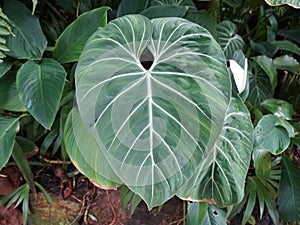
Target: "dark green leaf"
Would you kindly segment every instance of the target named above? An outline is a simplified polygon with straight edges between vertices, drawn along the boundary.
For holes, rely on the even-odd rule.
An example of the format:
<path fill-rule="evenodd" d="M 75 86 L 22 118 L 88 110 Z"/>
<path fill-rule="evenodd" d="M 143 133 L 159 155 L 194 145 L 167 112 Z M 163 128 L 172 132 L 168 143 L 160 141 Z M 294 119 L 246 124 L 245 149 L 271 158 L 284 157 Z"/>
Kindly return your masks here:
<path fill-rule="evenodd" d="M 274 91 L 272 88 L 270 80 L 268 76 L 257 63 L 253 61 L 249 61 L 249 71 L 252 71 L 248 73 L 249 77 L 249 94 L 248 99 L 253 106 L 258 106 L 264 100 L 272 98 L 273 93 Z"/>
<path fill-rule="evenodd" d="M 268 99 L 264 101 L 261 104 L 263 107 L 275 115 L 282 118 L 286 120 L 291 120 L 295 112 L 292 105 L 289 103 L 283 100 L 279 99 Z"/>
<path fill-rule="evenodd" d="M 298 61 L 292 57 L 287 55 L 283 55 L 285 56 L 281 56 L 274 59 L 273 61 L 276 68 L 282 70 L 286 70 L 296 74 L 299 74 L 300 72 L 300 67 Z"/>
<path fill-rule="evenodd" d="M 269 151 L 262 149 L 255 149 L 253 152 L 253 159 L 255 170 L 256 175 L 262 180 L 265 180 L 269 178 L 270 173 L 272 166 L 272 164 L 271 155 Z"/>
<path fill-rule="evenodd" d="M 24 64 L 19 70 L 17 76 L 17 87 L 20 94 L 22 102 L 23 102 L 30 113 L 40 124 L 46 128 L 50 128 L 54 121 L 59 105 L 64 85 L 66 74 L 65 70 L 59 63 L 52 59 L 48 59 L 44 58 L 40 64 L 33 61 L 29 61 Z"/>
<path fill-rule="evenodd" d="M 152 6 L 141 12 L 140 14 L 145 16 L 149 18 L 150 19 L 164 17 L 184 17 L 184 16 L 188 10 L 188 7 L 182 6 L 166 5 L 162 5 L 164 6 Z"/>
<path fill-rule="evenodd" d="M 29 185 L 31 190 L 35 193 L 35 190 L 34 177 L 29 164 L 22 149 L 17 142 L 15 142 L 12 154 L 12 156 L 17 165 L 21 172 L 24 178 Z"/>
<path fill-rule="evenodd" d="M 300 169 L 292 162 L 286 157 L 282 157 L 282 174 L 280 183 L 279 188 L 279 210 L 280 216 L 285 222 L 296 223 L 300 223 L 300 209 L 299 205 L 300 199 Z"/>
<path fill-rule="evenodd" d="M 281 153 L 286 150 L 290 143 L 290 139 L 293 135 L 293 127 L 288 123 L 282 119 L 276 116 L 272 115 L 265 115 L 259 122 L 255 128 L 254 133 L 254 148 L 256 149 L 267 150 L 273 154 L 277 155 Z"/>
<path fill-rule="evenodd" d="M 16 78 L 15 74 L 9 73 L 4 76 L 5 77 L 0 78 L 0 109 L 9 110 L 9 111 L 18 112 L 22 112 L 27 111 L 26 107 L 25 107 L 20 98 L 16 85 Z"/>
<path fill-rule="evenodd" d="M 0 63 L 0 78 L 4 76 L 7 72 L 8 71 L 9 71 L 13 63 L 12 62 L 12 61 L 5 60 L 7 61 L 2 61 L 4 62 Z M 0 81 L 1 83 L 1 79 Z"/>
<path fill-rule="evenodd" d="M 107 20 L 107 11 L 111 8 L 107 7 L 102 7 L 82 14 L 65 29 L 58 39 L 55 47 L 53 52 L 53 56 L 57 61 L 61 63 L 65 63 L 77 61 L 84 47 L 86 42 L 91 35 L 100 27 L 106 26 Z"/>
<path fill-rule="evenodd" d="M 270 80 L 272 86 L 272 90 L 273 88 L 274 90 L 277 85 L 277 72 L 272 59 L 267 57 L 268 56 L 258 56 L 253 58 L 256 62 L 264 71 L 268 76 Z"/>
<path fill-rule="evenodd" d="M 122 0 L 118 8 L 117 13 L 117 17 L 119 17 L 130 14 L 137 14 L 146 9 L 148 4 L 148 0 Z"/>
<path fill-rule="evenodd" d="M 13 57 L 21 59 L 41 59 L 45 49 L 47 45 L 47 41 L 42 31 L 38 18 L 32 15 L 29 9 L 24 5 L 20 2 L 15 0 L 4 0 L 4 5 L 3 9 L 5 13 L 10 19 L 14 23 L 13 32 L 16 37 L 9 35 L 7 41 L 7 45 L 10 50 L 7 54 Z"/>
<path fill-rule="evenodd" d="M 36 154 L 39 150 L 39 149 L 34 142 L 26 138 L 21 136 L 17 136 L 16 139 L 16 141 L 22 149 L 26 157 L 27 158 L 31 157 Z"/>
<path fill-rule="evenodd" d="M 0 170 L 5 166 L 9 159 L 11 155 L 13 149 L 15 136 L 19 129 L 19 127 L 18 118 L 14 118 L 4 117 L 0 116 Z"/>
<path fill-rule="evenodd" d="M 220 23 L 219 23 L 217 27 L 218 37 L 217 39 L 222 48 L 223 51 L 225 55 L 226 59 L 232 59 L 235 52 L 236 51 L 240 49 L 243 49 L 245 44 L 242 38 L 242 37 L 237 34 L 237 28 L 235 24 L 230 21 L 226 20 L 225 20 Z"/>
<path fill-rule="evenodd" d="M 293 53 L 294 53 L 300 56 L 300 48 L 295 44 L 290 41 L 285 40 L 283 41 L 274 41 L 270 44 L 272 44 L 277 47 L 281 50 L 287 51 Z"/>

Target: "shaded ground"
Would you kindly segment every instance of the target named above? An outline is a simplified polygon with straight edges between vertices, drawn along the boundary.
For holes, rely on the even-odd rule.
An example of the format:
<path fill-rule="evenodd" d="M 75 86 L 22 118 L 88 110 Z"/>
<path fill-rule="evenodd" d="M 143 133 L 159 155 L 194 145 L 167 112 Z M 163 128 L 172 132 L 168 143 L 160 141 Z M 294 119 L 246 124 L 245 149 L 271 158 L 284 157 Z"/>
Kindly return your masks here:
<path fill-rule="evenodd" d="M 130 216 L 130 205 L 124 212 L 121 206 L 120 194 L 118 190 L 103 190 L 92 185 L 87 178 L 80 174 L 75 176 L 69 180 L 74 188 L 68 197 L 64 197 L 68 185 L 62 185 L 65 181 L 63 176 L 57 176 L 54 171 L 57 171 L 57 167 L 53 166 L 42 167 L 35 171 L 36 176 L 35 180 L 45 187 L 52 199 L 50 206 L 46 201 L 42 193 L 38 193 L 36 201 L 31 195 L 30 201 L 31 205 L 30 208 L 31 212 L 28 221 L 28 225 L 65 225 L 69 224 L 80 225 L 84 225 L 88 224 L 93 225 L 99 224 L 104 225 L 122 224 L 127 225 L 164 225 L 171 224 L 178 225 L 183 224 L 184 217 L 183 214 L 183 202 L 177 198 L 173 198 L 165 204 L 163 208 L 159 211 L 155 208 L 149 212 L 143 201 L 138 207 L 134 214 Z M 0 177 L 0 195 L 2 196 L 17 188 L 22 182 L 22 176 L 15 167 L 8 167 L 1 171 L 1 174 L 7 177 Z M 10 209 L 2 212 L 4 208 L 0 208 L 0 225 L 17 225 L 22 224 L 22 215 L 20 209 Z"/>

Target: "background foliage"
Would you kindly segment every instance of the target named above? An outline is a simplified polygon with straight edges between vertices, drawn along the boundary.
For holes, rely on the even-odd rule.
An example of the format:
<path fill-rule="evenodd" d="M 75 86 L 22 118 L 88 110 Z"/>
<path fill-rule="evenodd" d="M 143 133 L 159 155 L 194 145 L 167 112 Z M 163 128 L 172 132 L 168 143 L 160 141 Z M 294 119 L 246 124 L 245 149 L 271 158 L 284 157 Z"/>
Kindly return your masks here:
<path fill-rule="evenodd" d="M 0 200 L 1 205 L 7 203 L 8 208 L 13 202 L 23 203 L 24 225 L 27 218 L 29 192 L 35 193 L 36 185 L 49 198 L 41 186 L 35 182 L 26 156 L 39 152 L 31 159 L 39 160 L 38 156 L 72 160 L 80 172 L 103 187 L 121 186 L 124 207 L 128 202 L 136 207 L 142 198 L 151 207 L 161 204 L 174 195 L 190 200 L 204 200 L 206 203 L 188 203 L 187 224 L 221 224 L 243 211 L 242 224 L 254 223 L 253 210 L 257 203 L 261 218 L 266 208 L 274 224 L 300 222 L 298 203 L 300 199 L 299 142 L 300 56 L 300 22 L 299 2 L 291 0 L 279 1 L 215 0 L 211 1 L 173 0 L 111 0 L 95 1 L 59 0 L 51 2 L 46 0 L 30 1 L 4 0 L 0 14 L 0 170 L 4 167 L 12 156 L 25 178 L 25 184 Z M 118 132 L 122 132 L 122 126 L 128 122 L 138 138 L 131 142 L 130 146 L 151 134 L 151 130 L 146 132 L 150 121 L 154 121 L 153 134 L 163 138 L 164 150 L 176 160 L 182 157 L 181 151 L 175 152 L 175 146 L 180 142 L 194 141 L 199 148 L 212 153 L 205 164 L 203 154 L 193 153 L 186 164 L 179 165 L 180 171 L 165 179 L 164 174 L 175 168 L 157 165 L 155 160 L 165 161 L 168 155 L 151 155 L 155 148 L 149 148 L 148 155 L 131 154 L 129 149 L 122 164 L 138 162 L 141 173 L 147 179 L 132 183 L 128 170 L 122 170 L 113 163 L 111 156 L 119 157 L 118 145 L 111 125 L 115 120 L 103 119 L 101 128 L 91 129 L 90 125 L 95 123 L 94 119 L 101 118 L 101 111 L 90 117 L 89 109 L 93 106 L 107 110 L 117 98 L 124 95 L 129 102 L 139 95 L 156 107 L 155 114 L 141 113 L 149 110 L 140 97 L 133 107 L 133 111 L 128 111 L 129 118 L 120 106 L 116 115 L 123 119 Z M 200 138 L 192 132 L 187 132 L 179 119 L 193 112 L 199 117 L 185 121 L 189 123 L 197 123 L 210 128 L 204 133 L 199 132 Z M 211 89 L 185 75 L 181 80 L 178 76 L 187 73 L 201 77 L 204 73 L 197 69 L 200 64 L 210 76 L 208 82 Z M 170 100 L 165 102 L 158 98 L 153 100 L 145 82 L 149 77 L 157 95 Z M 108 85 L 103 85 L 103 91 L 92 94 L 89 101 L 85 101 L 86 93 L 92 93 L 93 85 L 101 86 L 105 79 L 109 79 Z M 126 97 L 124 88 L 135 83 L 142 84 Z M 166 127 L 156 127 L 156 116 L 165 121 Z M 164 47 L 178 43 L 166 52 L 156 41 L 167 43 Z M 163 71 L 171 74 L 168 82 L 158 74 Z M 243 79 L 243 89 L 233 80 L 238 78 Z M 143 170 L 143 164 L 152 165 L 153 171 Z M 117 46 L 127 46 L 118 52 L 110 51 Z M 184 132 L 190 135 L 182 141 L 178 136 Z M 112 82 L 114 76 L 122 76 L 121 82 Z M 113 145 L 114 152 L 104 151 L 105 147 Z M 189 154 L 189 145 L 185 145 L 183 154 Z M 138 45 L 128 44 L 127 40 L 138 41 Z M 199 39 L 185 38 L 196 33 Z M 188 107 L 179 108 L 186 99 Z M 189 111 L 191 105 L 196 106 L 196 111 Z M 214 60 L 206 60 L 213 56 L 218 62 L 214 64 Z M 171 127 L 174 133 L 165 133 Z M 212 104 L 213 97 L 219 106 Z M 207 115 L 211 122 L 202 119 Z M 177 95 L 177 100 L 168 97 Z M 141 29 L 141 24 L 145 24 L 145 30 Z M 147 161 L 149 155 L 153 163 Z M 228 62 L 233 59 L 237 64 Z M 198 107 L 203 101 L 205 106 Z M 193 54 L 201 55 L 200 59 Z"/>

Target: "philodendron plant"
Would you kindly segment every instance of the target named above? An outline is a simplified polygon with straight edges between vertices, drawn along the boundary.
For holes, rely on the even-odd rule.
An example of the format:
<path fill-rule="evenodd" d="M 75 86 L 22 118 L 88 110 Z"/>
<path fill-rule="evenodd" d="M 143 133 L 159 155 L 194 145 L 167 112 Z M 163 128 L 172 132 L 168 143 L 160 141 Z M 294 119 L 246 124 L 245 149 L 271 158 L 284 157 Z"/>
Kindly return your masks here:
<path fill-rule="evenodd" d="M 151 20 L 141 15 L 129 15 L 111 21 L 106 27 L 100 28 L 89 38 L 79 59 L 75 74 L 76 84 L 76 103 L 67 120 L 65 127 L 65 144 L 70 157 L 79 170 L 95 183 L 106 188 L 110 188 L 125 184 L 135 193 L 142 197 L 150 208 L 161 204 L 175 195 L 181 198 L 196 201 L 208 201 L 221 206 L 227 206 L 238 202 L 243 198 L 244 183 L 249 165 L 253 139 L 253 131 L 249 112 L 235 90 L 222 49 L 209 32 L 201 26 L 180 18 L 160 18 Z"/>

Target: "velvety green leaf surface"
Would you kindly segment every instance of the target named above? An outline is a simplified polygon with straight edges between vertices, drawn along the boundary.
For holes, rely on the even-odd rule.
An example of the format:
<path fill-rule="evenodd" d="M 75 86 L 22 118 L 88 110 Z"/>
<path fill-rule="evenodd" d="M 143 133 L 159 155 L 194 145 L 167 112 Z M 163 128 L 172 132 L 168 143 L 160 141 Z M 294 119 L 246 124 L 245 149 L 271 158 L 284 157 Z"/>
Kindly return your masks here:
<path fill-rule="evenodd" d="M 27 111 L 26 107 L 24 105 L 21 101 L 17 90 L 16 83 L 16 78 L 15 74 L 9 73 L 4 76 L 5 77 L 0 78 L 0 109 L 2 109 L 17 112 L 22 112 Z"/>
<path fill-rule="evenodd" d="M 17 131 L 18 133 L 19 125 L 18 120 L 17 118 L 13 118 L 5 117 L 0 116 L 0 170 L 5 166 L 9 159 L 14 145 L 14 141 Z"/>
<path fill-rule="evenodd" d="M 256 175 L 262 180 L 265 180 L 270 177 L 269 176 L 272 166 L 272 161 L 270 152 L 264 149 L 255 149 L 253 152 L 252 157 L 253 155 L 253 159 L 255 170 Z"/>
<path fill-rule="evenodd" d="M 10 50 L 7 54 L 13 57 L 21 59 L 41 59 L 45 49 L 47 45 L 47 41 L 42 31 L 38 18 L 32 15 L 30 10 L 24 5 L 20 2 L 15 0 L 4 0 L 4 4 L 3 11 L 10 19 L 14 23 L 13 32 L 16 37 L 10 35 L 7 39 L 7 45 Z"/>
<path fill-rule="evenodd" d="M 50 128 L 55 118 L 58 108 L 62 94 L 66 73 L 63 67 L 59 63 L 52 59 L 44 58 L 39 65 L 33 61 L 27 61 L 19 70 L 17 74 L 17 88 L 23 102 L 30 113 L 40 124 L 46 128 Z"/>
<path fill-rule="evenodd" d="M 300 66 L 298 61 L 292 57 L 287 55 L 283 55 L 285 56 L 281 56 L 274 59 L 274 61 L 273 61 L 276 68 L 282 70 L 286 70 L 296 74 L 299 74 L 300 72 Z"/>
<path fill-rule="evenodd" d="M 272 113 L 276 116 L 280 117 L 286 120 L 292 120 L 292 116 L 296 113 L 295 112 L 292 105 L 289 103 L 283 100 L 279 99 L 268 99 L 264 101 L 261 104 L 263 107 Z"/>
<path fill-rule="evenodd" d="M 257 63 L 253 61 L 249 61 L 249 70 L 250 72 L 248 73 L 249 77 L 249 93 L 248 98 L 249 102 L 253 105 L 258 105 L 265 100 L 268 99 L 272 98 L 274 90 L 273 91 L 272 86 L 269 77 Z"/>
<path fill-rule="evenodd" d="M 289 222 L 291 223 L 295 222 L 300 223 L 300 209 L 299 205 L 300 199 L 300 169 L 292 162 L 286 157 L 282 157 L 282 174 L 280 183 L 279 188 L 279 210 L 280 216 L 285 222 Z"/>
<path fill-rule="evenodd" d="M 273 61 L 271 58 L 267 58 L 269 57 L 262 55 L 264 56 L 260 56 L 254 57 L 254 59 L 256 62 L 264 71 L 268 76 L 270 80 L 272 87 L 273 90 L 277 85 L 277 73 L 275 65 L 274 66 Z"/>
<path fill-rule="evenodd" d="M 286 4 L 291 6 L 295 8 L 300 8 L 300 2 L 297 0 L 265 0 L 265 3 L 266 1 L 269 5 L 273 6 L 277 6 Z"/>
<path fill-rule="evenodd" d="M 214 148 L 212 148 L 208 153 L 212 155 L 211 164 L 205 167 L 200 164 L 192 177 L 180 190 L 177 194 L 179 197 L 190 200 L 204 199 L 208 199 L 220 206 L 227 206 L 239 202 L 243 197 L 244 183 L 250 161 L 250 157 L 252 150 L 252 146 L 253 140 L 252 135 L 253 129 L 248 110 L 241 100 L 237 98 L 232 98 L 228 108 L 225 123 L 221 134 Z"/>
<path fill-rule="evenodd" d="M 83 49 L 85 44 L 88 39 L 98 28 L 106 25 L 107 21 L 107 12 L 109 9 L 109 7 L 102 7 L 82 14 L 66 28 L 57 40 L 55 48 L 53 52 L 53 56 L 58 62 L 62 63 L 67 63 L 77 61 Z"/>
<path fill-rule="evenodd" d="M 68 117 L 65 125 L 64 136 L 64 140 L 68 154 L 77 169 L 87 177 L 94 183 L 104 188 L 112 188 L 117 186 L 121 183 L 120 179 L 116 176 L 108 164 L 104 156 L 100 150 L 99 147 L 94 139 L 86 128 L 79 114 L 77 109 L 73 108 Z M 108 176 L 111 180 L 106 179 Z"/>
<path fill-rule="evenodd" d="M 217 29 L 218 37 L 217 39 L 222 48 L 226 58 L 228 59 L 232 59 L 234 52 L 240 49 L 243 49 L 245 44 L 242 38 L 237 33 L 237 28 L 235 24 L 230 21 L 226 20 L 225 20 L 218 24 Z"/>
<path fill-rule="evenodd" d="M 184 6 L 168 5 L 164 5 L 162 6 L 152 6 L 141 12 L 140 14 L 149 18 L 149 19 L 165 17 L 184 17 L 184 16 L 188 10 L 188 7 Z"/>
<path fill-rule="evenodd" d="M 122 0 L 120 4 L 119 5 L 117 12 L 117 17 L 119 17 L 130 14 L 137 14 L 146 9 L 148 4 L 149 0 Z"/>
<path fill-rule="evenodd" d="M 207 166 L 213 156 L 210 152 L 221 131 L 230 97 L 230 80 L 222 50 L 207 30 L 186 20 L 178 18 L 163 18 L 150 20 L 140 15 L 133 15 L 119 18 L 114 20 L 105 27 L 100 29 L 89 39 L 79 60 L 76 72 L 76 96 L 80 114 L 83 119 L 85 125 L 94 137 L 113 170 L 130 189 L 141 196 L 146 202 L 150 208 L 162 203 L 174 195 L 179 188 L 191 175 L 199 165 Z M 151 63 L 146 67 L 145 62 Z"/>
<path fill-rule="evenodd" d="M 267 150 L 273 154 L 277 155 L 281 153 L 285 150 L 286 150 L 289 145 L 290 141 L 290 137 L 294 136 L 293 135 L 293 127 L 287 122 L 282 119 L 277 117 L 277 116 L 272 115 L 268 114 L 270 115 L 265 115 L 259 122 L 255 128 L 254 133 L 255 140 L 254 143 L 254 148 L 257 149 Z"/>

